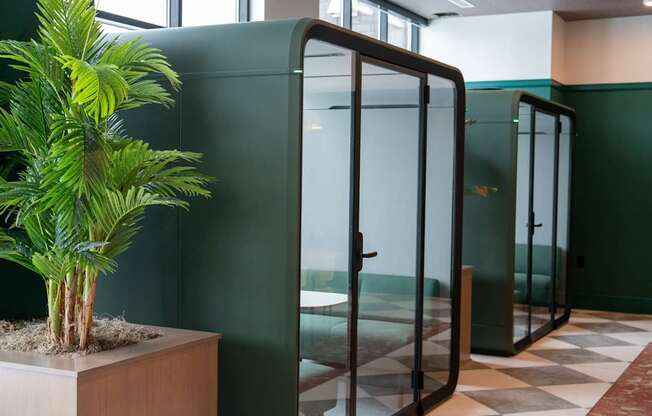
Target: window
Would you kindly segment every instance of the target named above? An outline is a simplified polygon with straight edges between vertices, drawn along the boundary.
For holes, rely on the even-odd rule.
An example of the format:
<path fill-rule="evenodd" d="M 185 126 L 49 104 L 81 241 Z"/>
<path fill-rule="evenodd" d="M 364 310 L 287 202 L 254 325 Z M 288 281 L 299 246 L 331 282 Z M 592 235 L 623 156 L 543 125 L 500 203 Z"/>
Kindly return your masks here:
<path fill-rule="evenodd" d="M 140 21 L 160 26 L 168 26 L 168 0 L 96 0 L 95 3 L 97 9 L 114 15 L 123 16 Z"/>
<path fill-rule="evenodd" d="M 238 1 L 234 0 L 183 0 L 182 5 L 182 26 L 193 26 L 217 24 L 234 23 L 238 21 Z"/>
<path fill-rule="evenodd" d="M 389 43 L 393 45 L 413 51 L 418 53 L 419 26 L 428 24 L 428 20 L 387 0 L 319 0 L 320 18 L 325 21 L 351 29 L 357 32 Z"/>
<path fill-rule="evenodd" d="M 109 32 L 117 32 L 129 30 L 169 27 L 207 25 L 216 24 L 231 23 L 248 20 L 249 0 L 95 0 L 95 5 L 98 12 L 98 18 L 101 22 L 103 27 Z"/>
<path fill-rule="evenodd" d="M 363 0 L 352 0 L 352 30 L 370 37 L 378 39 L 380 38 L 380 9 L 376 4 Z"/>
<path fill-rule="evenodd" d="M 390 44 L 404 48 L 409 49 L 410 45 L 412 24 L 405 18 L 392 13 L 388 13 L 388 27 L 387 40 Z"/>
<path fill-rule="evenodd" d="M 343 26 L 342 17 L 342 11 L 343 7 L 342 0 L 320 0 L 320 18 L 328 22 L 338 25 Z"/>

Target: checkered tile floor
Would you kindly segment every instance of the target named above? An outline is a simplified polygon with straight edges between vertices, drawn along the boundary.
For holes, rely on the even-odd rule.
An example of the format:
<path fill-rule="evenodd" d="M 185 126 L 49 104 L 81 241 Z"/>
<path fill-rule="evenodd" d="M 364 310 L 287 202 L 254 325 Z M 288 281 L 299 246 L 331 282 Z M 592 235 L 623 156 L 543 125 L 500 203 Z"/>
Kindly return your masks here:
<path fill-rule="evenodd" d="M 490 416 L 494 415 L 525 416 L 585 416 L 647 344 L 652 342 L 652 316 L 578 310 L 574 310 L 569 324 L 543 338 L 519 355 L 510 358 L 476 355 L 472 355 L 472 361 L 464 365 L 460 375 L 457 391 L 452 398 L 426 416 Z"/>

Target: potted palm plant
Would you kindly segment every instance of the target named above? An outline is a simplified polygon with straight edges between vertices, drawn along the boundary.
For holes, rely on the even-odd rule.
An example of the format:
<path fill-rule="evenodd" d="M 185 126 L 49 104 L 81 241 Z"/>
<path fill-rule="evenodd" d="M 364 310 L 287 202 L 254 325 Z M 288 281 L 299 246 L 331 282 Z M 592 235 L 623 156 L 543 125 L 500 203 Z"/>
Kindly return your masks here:
<path fill-rule="evenodd" d="M 23 265 L 42 277 L 46 286 L 48 313 L 48 333 L 52 342 L 85 350 L 88 345 L 98 278 L 117 268 L 116 257 L 128 248 L 147 207 L 155 205 L 186 208 L 189 204 L 178 196 L 211 196 L 205 186 L 209 179 L 191 166 L 183 166 L 178 162 L 199 162 L 201 154 L 171 150 L 154 150 L 145 142 L 124 135 L 119 113 L 150 104 L 169 106 L 174 104 L 170 94 L 153 75 L 162 76 L 175 91 L 181 86 L 179 78 L 159 51 L 137 40 L 121 43 L 118 38 L 105 35 L 97 21 L 91 0 L 38 0 L 39 38 L 28 42 L 0 41 L 0 57 L 10 61 L 12 67 L 23 72 L 24 77 L 14 85 L 2 85 L 0 97 L 7 97 L 9 110 L 0 109 L 0 152 L 16 152 L 23 167 L 16 181 L 0 180 L 0 212 L 10 218 L 10 229 L 0 229 L 0 257 Z"/>
<path fill-rule="evenodd" d="M 181 82 L 160 51 L 138 40 L 124 42 L 103 32 L 91 0 L 38 0 L 38 37 L 28 42 L 0 40 L 0 57 L 23 74 L 16 84 L 0 84 L 0 152 L 15 154 L 20 167 L 16 179 L 0 179 L 0 213 L 8 225 L 0 230 L 0 258 L 20 264 L 41 276 L 46 287 L 48 315 L 46 329 L 49 342 L 62 347 L 61 351 L 86 351 L 89 346 L 98 279 L 116 270 L 118 255 L 127 250 L 148 207 L 157 205 L 175 208 L 189 208 L 184 196 L 210 197 L 206 186 L 210 180 L 191 165 L 201 160 L 200 154 L 175 150 L 154 150 L 146 142 L 125 135 L 120 114 L 147 105 L 173 106 L 173 98 L 166 89 L 179 90 Z M 84 407 L 83 400 L 74 400 L 79 384 L 91 380 L 79 374 L 100 371 L 117 378 L 116 383 L 127 389 L 150 387 L 141 379 L 121 382 L 119 370 L 111 365 L 149 356 L 139 368 L 146 372 L 171 370 L 151 356 L 172 347 L 175 351 L 187 344 L 191 350 L 205 335 L 170 329 L 168 341 L 157 341 L 123 353 L 117 357 L 106 355 L 100 360 L 76 356 L 74 364 L 64 360 L 47 361 L 0 352 L 0 385 L 10 386 L 0 392 L 0 414 L 59 414 L 47 402 L 59 396 L 61 415 L 68 406 Z M 61 389 L 40 394 L 22 384 L 12 391 L 14 377 L 24 383 L 25 379 L 11 372 L 20 370 L 20 365 L 51 370 L 53 366 L 61 376 L 72 370 L 76 383 L 72 391 L 58 391 L 67 386 L 65 380 L 57 384 Z M 205 358 L 193 359 L 183 368 L 196 370 L 195 378 L 203 374 L 209 396 L 216 395 L 216 339 L 215 346 L 204 350 Z M 189 382 L 178 372 L 165 380 L 147 379 L 149 383 L 173 383 L 161 388 L 175 390 L 167 399 L 177 398 L 175 407 L 185 402 L 177 396 L 183 391 L 172 384 Z M 45 399 L 44 408 L 34 404 L 34 396 Z M 104 410 L 113 402 L 111 396 L 105 396 Z M 166 398 L 159 397 L 157 404 L 165 408 Z M 216 400 L 207 399 L 204 408 L 208 409 Z M 189 403 L 198 399 L 196 395 L 185 397 Z M 43 383 L 40 379 L 33 386 L 37 391 Z M 36 413 L 26 413 L 26 402 Z M 114 414 L 132 414 L 122 408 Z M 180 414 L 207 414 L 181 410 Z M 182 361 L 193 354 L 176 357 Z M 150 400 L 140 396 L 140 402 Z"/>

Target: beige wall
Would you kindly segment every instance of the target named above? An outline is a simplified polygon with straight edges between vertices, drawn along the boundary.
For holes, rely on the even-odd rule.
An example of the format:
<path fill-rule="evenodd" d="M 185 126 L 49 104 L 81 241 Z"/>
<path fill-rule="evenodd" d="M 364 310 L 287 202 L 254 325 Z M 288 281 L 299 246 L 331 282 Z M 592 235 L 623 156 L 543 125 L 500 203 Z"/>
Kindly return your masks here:
<path fill-rule="evenodd" d="M 252 20 L 268 20 L 281 19 L 295 17 L 308 17 L 319 18 L 319 0 L 251 0 L 250 9 Z"/>
<path fill-rule="evenodd" d="M 560 68 L 553 65 L 553 78 L 565 84 L 590 84 L 644 82 L 652 82 L 652 16 L 631 17 L 567 22 L 556 27 L 563 32 L 564 43 L 563 64 Z"/>

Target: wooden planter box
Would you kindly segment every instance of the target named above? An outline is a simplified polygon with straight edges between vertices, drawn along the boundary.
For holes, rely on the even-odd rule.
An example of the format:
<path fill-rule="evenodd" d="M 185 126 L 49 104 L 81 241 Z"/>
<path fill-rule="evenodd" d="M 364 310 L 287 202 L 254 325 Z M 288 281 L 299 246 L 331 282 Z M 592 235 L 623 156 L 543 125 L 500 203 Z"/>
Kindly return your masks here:
<path fill-rule="evenodd" d="M 218 348 L 219 334 L 166 328 L 157 328 L 164 333 L 163 337 L 130 346 L 77 358 L 49 356 L 32 353 L 0 352 L 0 416 L 217 416 L 218 360 Z"/>

